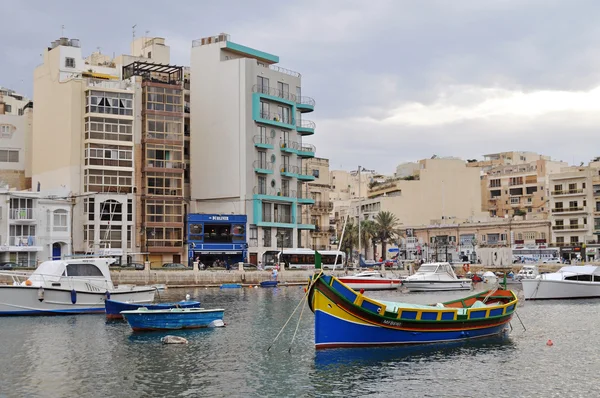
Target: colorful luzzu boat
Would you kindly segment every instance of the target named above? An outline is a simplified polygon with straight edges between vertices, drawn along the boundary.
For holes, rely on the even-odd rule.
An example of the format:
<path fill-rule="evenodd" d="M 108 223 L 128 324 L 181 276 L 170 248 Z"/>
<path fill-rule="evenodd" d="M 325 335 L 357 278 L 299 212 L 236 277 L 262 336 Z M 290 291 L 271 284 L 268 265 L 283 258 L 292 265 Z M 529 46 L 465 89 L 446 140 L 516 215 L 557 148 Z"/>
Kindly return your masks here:
<path fill-rule="evenodd" d="M 487 291 L 456 300 L 433 305 L 421 305 L 390 302 L 371 299 L 353 290 L 332 276 L 321 273 L 314 276 L 308 288 L 307 297 L 308 303 L 315 316 L 315 345 L 317 349 L 341 347 L 357 347 L 451 342 L 491 336 L 503 333 L 512 317 L 517 305 L 518 299 L 512 291 L 499 289 Z"/>

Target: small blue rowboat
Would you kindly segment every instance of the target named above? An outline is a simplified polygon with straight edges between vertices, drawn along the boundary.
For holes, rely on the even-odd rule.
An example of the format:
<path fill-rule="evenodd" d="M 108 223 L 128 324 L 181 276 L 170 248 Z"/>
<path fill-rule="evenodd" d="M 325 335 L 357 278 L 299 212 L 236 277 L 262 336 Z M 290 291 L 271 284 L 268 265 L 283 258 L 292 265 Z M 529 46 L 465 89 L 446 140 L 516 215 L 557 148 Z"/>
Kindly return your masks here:
<path fill-rule="evenodd" d="M 227 284 L 223 284 L 219 287 L 222 289 L 229 288 L 241 288 L 242 286 L 241 284 L 229 283 Z"/>
<path fill-rule="evenodd" d="M 177 308 L 162 310 L 148 310 L 143 307 L 137 310 L 127 311 L 120 312 L 135 332 L 136 331 L 170 330 L 200 328 L 223 326 L 224 309 L 184 308 Z"/>
<path fill-rule="evenodd" d="M 201 303 L 197 301 L 185 301 L 165 303 L 149 304 L 143 304 L 124 302 L 114 300 L 106 299 L 105 302 L 106 319 L 124 319 L 120 311 L 132 310 L 136 310 L 143 307 L 152 310 L 179 308 L 200 308 Z"/>
<path fill-rule="evenodd" d="M 264 282 L 260 282 L 260 286 L 264 288 L 275 287 L 279 286 L 278 285 L 278 281 L 262 281 Z"/>

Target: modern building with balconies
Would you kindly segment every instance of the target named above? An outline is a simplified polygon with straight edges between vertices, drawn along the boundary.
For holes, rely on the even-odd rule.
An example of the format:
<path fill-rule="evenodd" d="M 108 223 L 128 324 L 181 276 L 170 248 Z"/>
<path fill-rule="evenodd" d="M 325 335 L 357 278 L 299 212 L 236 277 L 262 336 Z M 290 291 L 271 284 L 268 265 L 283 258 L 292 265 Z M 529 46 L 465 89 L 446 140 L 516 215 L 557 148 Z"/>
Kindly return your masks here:
<path fill-rule="evenodd" d="M 303 167 L 302 160 L 314 157 L 316 149 L 304 140 L 315 132 L 315 123 L 305 119 L 305 115 L 313 111 L 315 106 L 314 99 L 302 95 L 300 73 L 278 66 L 278 56 L 233 42 L 226 33 L 193 41 L 191 60 L 191 128 L 193 132 L 190 142 L 191 172 L 191 213 L 244 214 L 248 216 L 249 262 L 266 261 L 265 255 L 271 255 L 282 247 L 304 247 L 301 230 L 315 230 L 315 224 L 302 217 L 304 207 L 312 204 L 303 195 L 306 191 L 306 182 L 315 180 L 309 170 Z"/>
<path fill-rule="evenodd" d="M 563 169 L 563 172 L 550 175 L 549 186 L 550 190 L 549 203 L 553 245 L 560 247 L 561 256 L 567 260 L 578 259 L 593 259 L 596 255 L 595 250 L 588 250 L 587 245 L 591 249 L 597 245 L 597 233 L 595 229 L 597 224 L 595 216 L 597 209 L 596 198 L 596 185 L 600 188 L 600 184 L 594 183 L 600 169 L 592 166 L 582 167 L 572 167 Z"/>

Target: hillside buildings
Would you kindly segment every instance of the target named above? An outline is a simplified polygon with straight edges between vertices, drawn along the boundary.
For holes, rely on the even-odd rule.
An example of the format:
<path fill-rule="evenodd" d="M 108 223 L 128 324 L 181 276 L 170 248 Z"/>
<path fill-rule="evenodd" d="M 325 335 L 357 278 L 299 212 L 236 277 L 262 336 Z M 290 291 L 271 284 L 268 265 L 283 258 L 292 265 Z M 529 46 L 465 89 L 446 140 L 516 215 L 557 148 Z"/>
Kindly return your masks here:
<path fill-rule="evenodd" d="M 18 190 L 23 190 L 31 188 L 31 148 L 33 105 L 29 99 L 8 89 L 0 87 L 0 185 L 7 185 Z"/>

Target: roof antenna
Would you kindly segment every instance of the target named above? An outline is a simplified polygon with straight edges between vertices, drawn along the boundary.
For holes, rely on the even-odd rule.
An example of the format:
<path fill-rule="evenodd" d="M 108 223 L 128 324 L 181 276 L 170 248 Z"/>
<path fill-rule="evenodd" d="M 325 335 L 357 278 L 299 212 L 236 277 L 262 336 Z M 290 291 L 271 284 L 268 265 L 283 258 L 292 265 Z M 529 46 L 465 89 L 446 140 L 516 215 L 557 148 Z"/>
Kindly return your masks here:
<path fill-rule="evenodd" d="M 64 37 L 64 33 L 65 27 L 64 25 L 61 25 L 61 37 Z"/>
<path fill-rule="evenodd" d="M 134 24 L 132 27 L 132 44 L 135 40 L 135 29 L 137 25 L 138 24 Z"/>

